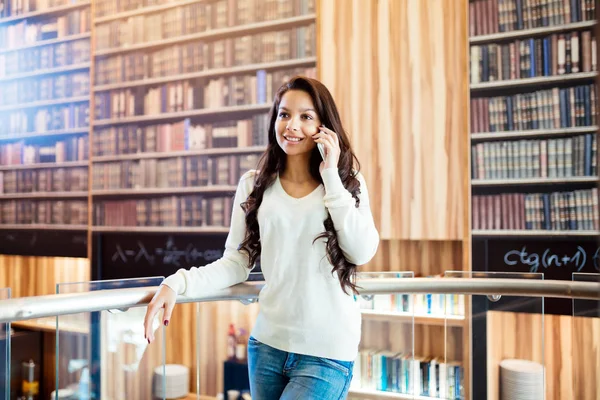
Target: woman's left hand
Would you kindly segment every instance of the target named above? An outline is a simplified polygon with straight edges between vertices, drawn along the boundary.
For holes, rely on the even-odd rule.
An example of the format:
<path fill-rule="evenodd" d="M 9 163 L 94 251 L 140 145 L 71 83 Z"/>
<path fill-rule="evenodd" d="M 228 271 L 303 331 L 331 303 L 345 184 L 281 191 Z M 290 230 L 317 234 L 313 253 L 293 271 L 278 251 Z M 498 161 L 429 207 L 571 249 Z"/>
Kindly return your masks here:
<path fill-rule="evenodd" d="M 339 142 L 339 138 L 337 134 L 333 131 L 325 127 L 320 126 L 318 132 L 313 136 L 313 140 L 317 143 L 323 144 L 325 153 L 325 159 L 320 165 L 320 173 L 323 169 L 332 168 L 337 168 L 341 152 Z"/>

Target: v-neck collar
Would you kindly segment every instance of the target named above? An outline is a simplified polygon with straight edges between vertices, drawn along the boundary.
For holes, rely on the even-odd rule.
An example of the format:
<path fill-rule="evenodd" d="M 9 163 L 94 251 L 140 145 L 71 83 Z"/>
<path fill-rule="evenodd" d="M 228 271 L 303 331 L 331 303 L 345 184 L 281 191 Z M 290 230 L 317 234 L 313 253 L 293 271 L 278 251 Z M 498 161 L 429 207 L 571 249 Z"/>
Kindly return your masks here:
<path fill-rule="evenodd" d="M 297 198 L 290 195 L 283 187 L 281 183 L 279 173 L 277 173 L 276 181 L 275 183 L 277 188 L 281 193 L 283 196 L 297 202 L 304 200 L 311 197 L 316 193 L 320 191 L 320 190 L 323 185 L 322 183 L 317 186 L 313 191 L 302 197 Z"/>

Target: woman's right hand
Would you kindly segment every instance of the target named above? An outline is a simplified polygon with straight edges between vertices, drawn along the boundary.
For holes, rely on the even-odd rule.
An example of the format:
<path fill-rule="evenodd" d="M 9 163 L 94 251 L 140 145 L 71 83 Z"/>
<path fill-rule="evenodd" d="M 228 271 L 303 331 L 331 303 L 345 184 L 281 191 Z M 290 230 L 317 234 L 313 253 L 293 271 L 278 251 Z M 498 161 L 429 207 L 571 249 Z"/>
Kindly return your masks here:
<path fill-rule="evenodd" d="M 164 308 L 163 321 L 164 325 L 167 326 L 171 317 L 172 311 L 176 303 L 176 299 L 177 295 L 173 289 L 165 285 L 161 285 L 150 302 L 147 309 L 144 321 L 144 325 L 145 339 L 150 343 L 155 339 L 152 323 L 156 315 L 160 309 Z"/>

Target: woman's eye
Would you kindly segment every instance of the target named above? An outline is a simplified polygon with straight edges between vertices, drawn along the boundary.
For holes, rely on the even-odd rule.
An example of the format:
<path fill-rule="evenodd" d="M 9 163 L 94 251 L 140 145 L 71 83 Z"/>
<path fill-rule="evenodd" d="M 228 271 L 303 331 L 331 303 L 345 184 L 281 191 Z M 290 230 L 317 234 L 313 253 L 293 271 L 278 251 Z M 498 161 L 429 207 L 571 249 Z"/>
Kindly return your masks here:
<path fill-rule="evenodd" d="M 283 118 L 287 117 L 287 113 L 283 112 L 281 112 L 280 114 L 279 112 L 279 117 L 282 118 Z"/>
<path fill-rule="evenodd" d="M 304 118 L 311 120 L 314 119 L 309 115 L 303 115 Z"/>

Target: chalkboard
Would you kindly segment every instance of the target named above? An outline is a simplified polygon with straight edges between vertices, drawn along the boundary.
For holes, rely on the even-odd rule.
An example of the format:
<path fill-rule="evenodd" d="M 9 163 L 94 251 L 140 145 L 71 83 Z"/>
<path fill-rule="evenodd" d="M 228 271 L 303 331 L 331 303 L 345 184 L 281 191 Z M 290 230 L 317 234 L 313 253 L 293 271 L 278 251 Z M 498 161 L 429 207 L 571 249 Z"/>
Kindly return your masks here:
<path fill-rule="evenodd" d="M 150 233 L 146 234 L 120 233 L 118 234 L 93 234 L 92 275 L 94 280 L 124 279 L 154 276 L 168 276 L 181 268 L 200 267 L 219 259 L 223 256 L 226 238 L 226 234 L 215 234 L 207 235 Z M 252 272 L 260 272 L 259 266 Z"/>
<path fill-rule="evenodd" d="M 87 257 L 87 231 L 66 231 L 46 230 L 40 229 L 38 230 L 4 230 L 0 231 L 0 254 L 34 256 L 63 257 Z"/>
<path fill-rule="evenodd" d="M 582 238 L 517 238 L 489 238 L 473 240 L 473 271 L 536 273 L 544 273 L 544 280 L 572 280 L 573 273 L 600 273 L 600 246 L 596 237 Z M 545 298 L 543 311 L 547 314 L 572 315 L 572 299 Z M 529 308 L 520 308 L 512 311 L 535 312 L 541 312 L 535 301 L 533 306 Z M 495 303 L 489 303 L 489 310 L 495 309 Z M 519 301 L 523 301 L 522 297 Z"/>
<path fill-rule="evenodd" d="M 573 281 L 572 273 L 600 273 L 600 246 L 597 237 L 531 237 L 511 238 L 493 237 L 477 237 L 472 240 L 472 266 L 474 272 L 499 272 L 544 273 L 544 280 L 560 280 Z M 524 297 L 504 297 L 498 302 L 489 301 L 486 296 L 473 296 L 472 314 L 480 316 L 472 322 L 472 334 L 473 376 L 473 398 L 485 398 L 487 391 L 487 331 L 485 314 L 493 310 L 532 313 L 542 313 L 542 302 L 540 298 Z M 543 312 L 546 314 L 573 315 L 574 301 L 569 299 L 543 298 Z M 578 315 L 600 316 L 600 301 L 575 301 L 575 310 Z"/>

